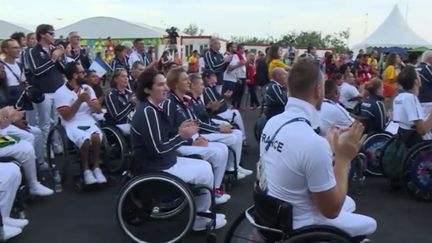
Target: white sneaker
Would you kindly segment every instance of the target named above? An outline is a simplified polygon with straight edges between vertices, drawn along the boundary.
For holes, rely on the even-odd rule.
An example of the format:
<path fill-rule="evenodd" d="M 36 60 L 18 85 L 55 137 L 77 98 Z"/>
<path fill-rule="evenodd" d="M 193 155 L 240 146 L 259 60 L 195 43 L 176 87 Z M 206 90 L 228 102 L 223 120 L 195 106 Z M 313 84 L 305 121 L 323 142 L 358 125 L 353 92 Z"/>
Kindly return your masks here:
<path fill-rule="evenodd" d="M 251 170 L 246 169 L 240 166 L 237 167 L 238 172 L 245 174 L 247 176 L 253 174 L 253 171 Z"/>
<path fill-rule="evenodd" d="M 102 184 L 107 182 L 107 181 L 100 168 L 97 168 L 93 170 L 93 174 L 97 182 L 97 183 Z"/>
<path fill-rule="evenodd" d="M 215 204 L 218 205 L 223 204 L 229 201 L 231 197 L 230 195 L 225 193 L 219 189 L 216 189 L 214 195 L 215 193 Z"/>
<path fill-rule="evenodd" d="M 201 231 L 206 230 L 207 223 L 210 222 L 210 219 L 206 218 L 201 218 L 201 216 L 198 220 L 198 216 L 192 228 L 193 231 Z M 227 222 L 224 214 L 216 214 L 216 222 L 215 229 L 217 229 L 221 228 L 226 225 Z"/>
<path fill-rule="evenodd" d="M 85 185 L 89 185 L 94 184 L 98 182 L 91 170 L 85 170 L 83 174 L 84 179 L 84 183 Z"/>
<path fill-rule="evenodd" d="M 9 225 L 5 225 L 3 226 L 4 236 L 4 241 L 6 241 L 18 235 L 22 232 L 22 229 L 17 227 L 7 226 Z"/>
<path fill-rule="evenodd" d="M 49 196 L 54 194 L 54 191 L 48 188 L 41 184 L 41 183 L 38 182 L 29 188 L 31 189 L 29 190 L 31 195 L 40 196 Z"/>
<path fill-rule="evenodd" d="M 242 179 L 246 177 L 246 175 L 238 171 L 237 174 L 237 180 L 238 180 Z"/>
<path fill-rule="evenodd" d="M 3 217 L 3 224 L 8 226 L 15 227 L 23 229 L 27 224 L 28 226 L 29 221 L 26 219 L 17 219 L 9 217 L 5 217 L 4 219 Z"/>

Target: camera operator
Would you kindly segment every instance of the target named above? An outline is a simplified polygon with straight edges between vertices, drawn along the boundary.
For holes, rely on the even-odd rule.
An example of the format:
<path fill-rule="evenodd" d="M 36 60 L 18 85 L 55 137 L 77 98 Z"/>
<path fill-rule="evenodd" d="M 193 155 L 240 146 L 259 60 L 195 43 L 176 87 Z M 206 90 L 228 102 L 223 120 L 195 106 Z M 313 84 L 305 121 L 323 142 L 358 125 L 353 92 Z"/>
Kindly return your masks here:
<path fill-rule="evenodd" d="M 36 28 L 36 36 L 38 43 L 28 52 L 31 72 L 33 77 L 33 85 L 43 93 L 45 97 L 44 101 L 36 105 L 38 116 L 38 123 L 43 135 L 43 144 L 46 144 L 47 137 L 50 127 L 50 120 L 57 121 L 58 115 L 54 108 L 54 92 L 64 84 L 65 82 L 62 72 L 63 68 L 60 61 L 64 53 L 64 47 L 60 45 L 56 47 L 53 46 L 55 33 L 52 25 L 42 24 Z"/>

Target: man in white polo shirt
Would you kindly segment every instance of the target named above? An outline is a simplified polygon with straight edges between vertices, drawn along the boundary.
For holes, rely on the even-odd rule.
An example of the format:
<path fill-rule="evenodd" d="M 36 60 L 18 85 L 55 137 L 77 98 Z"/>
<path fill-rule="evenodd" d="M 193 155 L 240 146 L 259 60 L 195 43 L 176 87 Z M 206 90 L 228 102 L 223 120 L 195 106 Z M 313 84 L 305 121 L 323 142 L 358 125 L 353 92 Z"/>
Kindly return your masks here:
<path fill-rule="evenodd" d="M 329 225 L 339 228 L 352 236 L 365 236 L 373 233 L 376 229 L 376 221 L 369 217 L 353 213 L 355 206 L 354 201 L 346 195 L 348 184 L 348 173 L 351 161 L 357 154 L 361 146 L 363 127 L 360 123 L 356 123 L 347 131 L 337 130 L 333 127 L 328 132 L 328 140 L 316 134 L 313 128 L 317 126 L 320 121 L 319 110 L 321 106 L 324 94 L 324 87 L 323 76 L 314 61 L 307 59 L 301 59 L 292 67 L 288 80 L 288 88 L 290 92 L 285 112 L 274 117 L 268 121 L 263 131 L 260 143 L 261 159 L 259 163 L 258 179 L 260 188 L 269 195 L 292 204 L 293 208 L 293 225 L 294 229 L 313 224 Z"/>
<path fill-rule="evenodd" d="M 341 84 L 340 89 L 340 96 L 339 100 L 343 105 L 346 109 L 350 110 L 354 110 L 354 109 L 359 103 L 358 99 L 361 98 L 361 95 L 357 89 L 354 85 L 355 83 L 355 79 L 354 75 L 350 72 L 349 72 L 344 75 L 344 82 Z"/>
<path fill-rule="evenodd" d="M 101 112 L 101 106 L 97 99 L 95 93 L 91 87 L 84 83 L 84 76 L 85 72 L 82 66 L 76 62 L 69 62 L 65 68 L 65 75 L 68 81 L 65 85 L 61 86 L 54 94 L 54 104 L 61 117 L 62 124 L 65 128 L 68 137 L 80 150 L 80 156 L 84 179 L 86 185 L 97 183 L 105 183 L 106 179 L 99 168 L 100 158 L 100 150 L 102 138 L 102 133 L 96 124 L 96 121 L 91 114 Z M 88 156 L 91 150 L 93 157 L 92 156 L 93 167 L 90 168 Z"/>

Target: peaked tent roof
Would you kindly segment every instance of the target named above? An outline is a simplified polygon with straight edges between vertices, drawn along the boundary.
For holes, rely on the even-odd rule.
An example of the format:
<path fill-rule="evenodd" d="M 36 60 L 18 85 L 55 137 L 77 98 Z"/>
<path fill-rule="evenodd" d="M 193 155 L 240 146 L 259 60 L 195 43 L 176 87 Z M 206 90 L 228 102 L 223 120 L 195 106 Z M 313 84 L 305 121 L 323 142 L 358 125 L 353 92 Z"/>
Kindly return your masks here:
<path fill-rule="evenodd" d="M 150 28 L 148 28 L 122 20 L 116 18 L 108 17 L 94 17 L 90 18 L 84 19 L 70 25 L 64 27 L 56 31 L 56 35 L 62 35 L 66 37 L 70 32 L 75 31 L 79 32 L 79 35 L 84 39 L 92 39 L 105 38 L 110 37 L 114 39 L 121 38 L 161 38 L 164 36 L 160 32 Z"/>
<path fill-rule="evenodd" d="M 417 35 L 409 26 L 406 21 L 403 17 L 397 5 L 396 5 L 391 12 L 387 18 L 372 34 L 359 44 L 355 45 L 353 49 L 357 49 L 371 47 L 396 47 L 407 48 L 428 47 L 432 47 L 432 44 L 426 41 Z"/>
<path fill-rule="evenodd" d="M 6 39 L 10 37 L 14 32 L 22 32 L 27 33 L 31 32 L 31 31 L 17 25 L 1 20 L 0 21 L 0 39 Z"/>

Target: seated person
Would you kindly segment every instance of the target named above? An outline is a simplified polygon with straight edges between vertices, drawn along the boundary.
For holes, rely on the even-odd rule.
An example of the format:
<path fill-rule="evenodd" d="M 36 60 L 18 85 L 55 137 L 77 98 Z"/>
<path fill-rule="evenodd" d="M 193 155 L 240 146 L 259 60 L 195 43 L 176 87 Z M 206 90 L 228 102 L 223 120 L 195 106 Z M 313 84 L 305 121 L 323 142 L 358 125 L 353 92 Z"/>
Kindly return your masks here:
<path fill-rule="evenodd" d="M 321 119 L 319 127 L 320 135 L 325 137 L 329 128 L 334 124 L 337 128 L 345 128 L 351 126 L 354 121 L 354 118 L 350 116 L 347 110 L 346 110 L 338 103 L 339 95 L 339 91 L 336 82 L 332 80 L 327 80 L 325 83 L 325 97 L 321 106 L 320 112 Z"/>
<path fill-rule="evenodd" d="M 21 173 L 19 167 L 13 163 L 6 163 L 0 162 L 0 208 L 3 224 L 3 236 L 5 241 L 18 235 L 21 233 L 23 228 L 28 224 L 28 220 L 24 219 L 19 219 L 11 218 L 10 215 L 15 199 L 16 193 L 21 183 Z"/>
<path fill-rule="evenodd" d="M 293 229 L 311 225 L 328 225 L 341 229 L 353 237 L 371 235 L 376 229 L 376 221 L 372 218 L 354 213 L 356 203 L 347 195 L 348 181 L 348 173 L 352 160 L 357 154 L 361 146 L 361 139 L 363 135 L 363 127 L 360 123 L 356 122 L 346 131 L 333 128 L 329 129 L 327 139 L 317 135 L 313 129 L 320 121 L 318 110 L 320 109 L 324 93 L 324 86 L 323 75 L 313 60 L 307 59 L 300 59 L 292 67 L 288 80 L 289 97 L 285 111 L 269 120 L 265 126 L 260 144 L 260 150 L 261 156 L 258 177 L 258 186 L 268 195 L 292 204 L 293 208 Z"/>
<path fill-rule="evenodd" d="M 2 140 L 8 144 L 8 145 L 0 148 L 0 157 L 13 157 L 22 164 L 29 188 L 30 194 L 37 196 L 48 196 L 54 194 L 53 190 L 50 189 L 44 186 L 37 180 L 36 167 L 36 158 L 34 149 L 34 145 L 28 141 L 24 139 L 18 134 L 14 133 L 12 134 L 7 131 L 8 126 L 12 123 L 21 120 L 23 117 L 23 112 L 15 110 L 12 106 L 7 106 L 0 110 L 0 119 L 1 123 L 0 132 L 0 137 L 2 137 Z"/>
<path fill-rule="evenodd" d="M 202 100 L 202 95 L 204 88 L 203 81 L 200 74 L 190 74 L 189 78 L 191 82 L 192 109 L 194 113 L 199 120 L 200 124 L 200 131 L 202 136 L 208 140 L 212 142 L 221 142 L 233 148 L 235 152 L 236 156 L 236 161 L 233 161 L 232 155 L 233 154 L 229 153 L 229 157 L 230 155 L 227 171 L 234 171 L 234 164 L 229 162 L 233 162 L 237 163 L 238 173 L 238 177 L 239 179 L 243 178 L 248 175 L 252 174 L 251 170 L 244 169 L 240 164 L 242 153 L 243 140 L 241 130 L 233 129 L 230 124 L 217 124 L 213 122 L 210 117 Z"/>
<path fill-rule="evenodd" d="M 105 115 L 106 123 L 110 125 L 115 125 L 126 135 L 130 135 L 130 126 L 128 122 L 130 113 L 134 110 L 134 104 L 132 100 L 132 91 L 127 89 L 128 85 L 128 77 L 126 69 L 119 69 L 114 72 L 112 78 L 111 85 L 111 89 L 106 95 L 106 102 L 107 112 Z"/>
<path fill-rule="evenodd" d="M 242 117 L 239 111 L 234 109 L 228 109 L 227 104 L 224 97 L 227 97 L 231 97 L 233 92 L 228 90 L 222 97 L 216 89 L 217 77 L 215 73 L 211 70 L 206 69 L 202 74 L 203 79 L 205 84 L 205 89 L 203 94 L 204 102 L 209 113 L 210 114 L 217 118 L 213 121 L 219 124 L 225 123 L 219 119 L 219 117 L 225 120 L 230 122 L 235 113 L 234 122 L 239 128 L 243 134 L 243 141 L 247 140 L 246 139 L 246 135 L 245 128 Z"/>
<path fill-rule="evenodd" d="M 367 93 L 367 97 L 362 103 L 360 116 L 365 127 L 365 134 L 376 133 L 385 131 L 387 120 L 383 94 L 383 83 L 380 79 L 374 78 L 365 84 L 364 88 Z"/>
<path fill-rule="evenodd" d="M 149 171 L 163 171 L 176 176 L 188 183 L 198 184 L 202 184 L 212 188 L 214 182 L 212 168 L 206 161 L 181 157 L 177 156 L 176 149 L 183 145 L 192 143 L 192 136 L 197 132 L 198 128 L 194 122 L 190 121 L 183 121 L 180 126 L 176 127 L 176 124 L 172 124 L 166 113 L 160 108 L 162 103 L 166 98 L 169 90 L 164 76 L 153 69 L 148 69 L 139 77 L 136 93 L 137 98 L 140 102 L 137 106 L 137 111 L 132 118 L 131 129 L 131 142 L 135 160 L 132 166 L 132 172 L 136 175 Z M 211 198 L 209 192 L 205 191 L 204 195 L 196 196 L 195 200 L 197 212 L 204 212 L 209 210 L 211 203 Z M 193 226 L 193 230 L 204 230 L 208 219 L 197 216 Z M 216 214 L 216 229 L 223 227 L 227 223 L 222 214 Z"/>
<path fill-rule="evenodd" d="M 130 76 L 128 82 L 128 89 L 134 92 L 135 92 L 137 84 L 137 80 L 138 80 L 140 75 L 143 73 L 146 68 L 146 66 L 144 66 L 144 64 L 139 61 L 137 61 L 133 63 Z"/>
<path fill-rule="evenodd" d="M 356 107 L 359 103 L 359 99 L 361 99 L 361 95 L 355 86 L 355 78 L 353 73 L 349 72 L 347 72 L 344 76 L 344 82 L 341 84 L 340 89 L 340 96 L 339 100 L 342 105 L 350 112 L 354 111 Z"/>
<path fill-rule="evenodd" d="M 104 92 L 103 88 L 101 86 L 101 80 L 97 75 L 96 71 L 92 70 L 88 70 L 87 72 L 86 70 L 86 80 L 88 85 L 93 89 L 98 100 L 101 105 L 104 104 L 105 95 Z"/>
<path fill-rule="evenodd" d="M 54 104 L 60 115 L 62 124 L 65 128 L 67 137 L 77 146 L 80 152 L 80 156 L 81 168 L 83 172 L 84 182 L 87 185 L 98 183 L 106 183 L 106 179 L 99 167 L 101 150 L 102 132 L 98 127 L 92 113 L 101 113 L 101 107 L 92 88 L 88 85 L 84 84 L 79 84 L 79 80 L 83 79 L 85 71 L 79 63 L 75 62 L 70 62 L 65 67 L 65 75 L 68 81 L 55 92 L 54 97 Z M 89 164 L 89 154 L 92 150 L 92 158 L 93 166 L 91 171 Z"/>
<path fill-rule="evenodd" d="M 215 189 L 215 200 L 217 204 L 225 203 L 230 199 L 229 195 L 224 193 L 221 189 L 221 185 L 227 167 L 228 157 L 228 149 L 225 144 L 218 142 L 210 142 L 197 132 L 194 136 L 193 142 L 184 144 L 176 149 L 181 154 L 186 156 L 191 155 L 200 155 L 205 160 L 211 163 L 214 169 Z M 167 115 L 170 122 L 174 128 L 178 129 L 182 122 L 187 120 L 191 120 L 197 123 L 197 125 L 201 123 L 197 120 L 189 104 L 189 100 L 185 100 L 186 93 L 190 93 L 190 82 L 186 71 L 181 68 L 177 68 L 171 70 L 168 74 L 167 79 L 167 83 L 171 91 L 168 95 L 168 97 L 163 103 L 163 108 Z"/>
<path fill-rule="evenodd" d="M 274 116 L 281 113 L 285 110 L 285 106 L 287 102 L 287 87 L 286 89 L 288 74 L 283 68 L 274 68 L 271 74 L 271 79 L 270 83 L 266 86 L 264 103 L 265 102 L 264 114 L 266 115 L 267 119 L 269 119 Z"/>
<path fill-rule="evenodd" d="M 406 66 L 397 77 L 397 80 L 403 91 L 396 96 L 393 101 L 393 121 L 399 124 L 399 128 L 398 133 L 404 141 L 406 146 L 409 148 L 424 140 L 422 136 L 431 134 L 430 133 L 432 126 L 432 118 L 431 113 L 425 115 L 418 98 L 419 90 L 421 84 L 420 79 L 414 67 L 410 66 Z M 431 139 L 430 135 L 424 138 Z"/>

